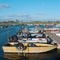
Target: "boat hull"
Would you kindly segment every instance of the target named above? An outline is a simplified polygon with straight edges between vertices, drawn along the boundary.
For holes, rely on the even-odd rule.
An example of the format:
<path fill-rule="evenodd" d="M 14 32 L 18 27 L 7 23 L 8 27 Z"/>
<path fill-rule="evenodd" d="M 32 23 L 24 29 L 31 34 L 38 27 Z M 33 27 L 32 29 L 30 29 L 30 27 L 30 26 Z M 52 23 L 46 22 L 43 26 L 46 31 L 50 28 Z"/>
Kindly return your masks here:
<path fill-rule="evenodd" d="M 19 54 L 23 53 L 27 53 L 26 54 L 28 53 L 30 54 L 43 53 L 55 50 L 57 49 L 57 46 L 48 44 L 41 44 L 41 46 L 37 47 L 28 47 L 24 50 L 21 50 L 17 48 L 14 46 L 4 46 L 2 47 L 5 54 L 6 53 L 21 53 Z"/>

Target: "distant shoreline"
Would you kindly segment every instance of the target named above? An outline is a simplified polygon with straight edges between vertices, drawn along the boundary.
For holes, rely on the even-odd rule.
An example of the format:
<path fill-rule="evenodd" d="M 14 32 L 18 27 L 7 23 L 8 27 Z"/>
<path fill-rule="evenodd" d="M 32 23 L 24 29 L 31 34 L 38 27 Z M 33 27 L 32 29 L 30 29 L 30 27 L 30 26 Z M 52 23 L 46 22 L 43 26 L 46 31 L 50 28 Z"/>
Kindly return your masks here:
<path fill-rule="evenodd" d="M 60 24 L 60 21 L 52 22 L 48 22 L 50 21 L 46 22 L 37 21 L 31 22 L 19 22 L 9 21 L 7 22 L 0 22 L 0 25 L 14 25 L 25 24 L 34 24 L 32 25 L 37 24 Z"/>

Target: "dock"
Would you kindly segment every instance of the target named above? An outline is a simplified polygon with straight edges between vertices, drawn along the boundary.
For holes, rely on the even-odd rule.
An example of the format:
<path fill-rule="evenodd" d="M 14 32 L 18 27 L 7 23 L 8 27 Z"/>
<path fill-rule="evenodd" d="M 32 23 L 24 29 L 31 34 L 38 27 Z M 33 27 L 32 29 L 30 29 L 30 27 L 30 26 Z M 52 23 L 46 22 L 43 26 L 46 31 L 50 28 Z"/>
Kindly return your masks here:
<path fill-rule="evenodd" d="M 55 42 L 57 43 L 58 47 L 56 48 L 60 49 L 60 37 L 56 36 L 56 34 L 55 33 L 47 32 L 45 33 L 50 36 L 54 41 Z"/>

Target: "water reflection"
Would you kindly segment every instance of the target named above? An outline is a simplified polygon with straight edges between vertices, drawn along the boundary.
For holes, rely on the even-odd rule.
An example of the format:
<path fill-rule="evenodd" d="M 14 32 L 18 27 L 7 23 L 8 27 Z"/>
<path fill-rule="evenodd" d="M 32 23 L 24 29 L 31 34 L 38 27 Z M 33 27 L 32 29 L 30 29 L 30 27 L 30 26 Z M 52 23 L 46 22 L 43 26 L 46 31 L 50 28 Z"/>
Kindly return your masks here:
<path fill-rule="evenodd" d="M 19 54 L 20 55 L 16 54 L 10 54 L 6 53 L 4 54 L 4 58 L 8 59 L 9 60 L 60 60 L 60 52 L 56 52 L 58 53 L 49 53 L 37 54 L 27 54 L 23 55 Z M 59 49 L 59 51 L 60 51 L 60 50 Z"/>

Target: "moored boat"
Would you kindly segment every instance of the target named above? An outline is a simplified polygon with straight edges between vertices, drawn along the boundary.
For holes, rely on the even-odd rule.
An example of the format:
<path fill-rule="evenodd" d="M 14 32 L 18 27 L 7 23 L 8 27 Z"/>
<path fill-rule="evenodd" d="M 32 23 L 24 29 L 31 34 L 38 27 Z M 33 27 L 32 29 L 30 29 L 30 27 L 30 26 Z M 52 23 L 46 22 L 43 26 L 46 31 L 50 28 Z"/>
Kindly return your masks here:
<path fill-rule="evenodd" d="M 23 38 L 23 40 L 20 40 L 16 41 L 16 39 L 14 43 L 14 41 L 10 41 L 7 45 L 5 45 L 2 47 L 5 54 L 6 53 L 27 53 L 25 54 L 29 53 L 31 54 L 34 53 L 42 53 L 51 51 L 57 49 L 57 45 L 56 44 L 52 44 L 48 43 L 46 38 L 42 38 L 40 37 L 36 38 L 34 37 L 33 39 L 33 36 L 31 40 L 30 36 L 27 40 L 27 38 Z"/>
<path fill-rule="evenodd" d="M 7 44 L 2 47 L 5 54 L 6 53 L 21 53 L 19 54 L 23 53 L 27 53 L 25 54 L 30 53 L 31 54 L 36 53 L 34 54 L 39 53 L 43 53 L 51 51 L 57 49 L 57 45 L 54 43 L 55 44 L 51 44 L 52 40 L 51 42 L 51 38 L 44 33 L 43 34 L 40 30 L 38 33 L 26 32 L 24 32 L 20 33 L 22 32 L 18 33 L 18 35 L 11 37 L 9 37 L 9 39 L 8 44 Z"/>

